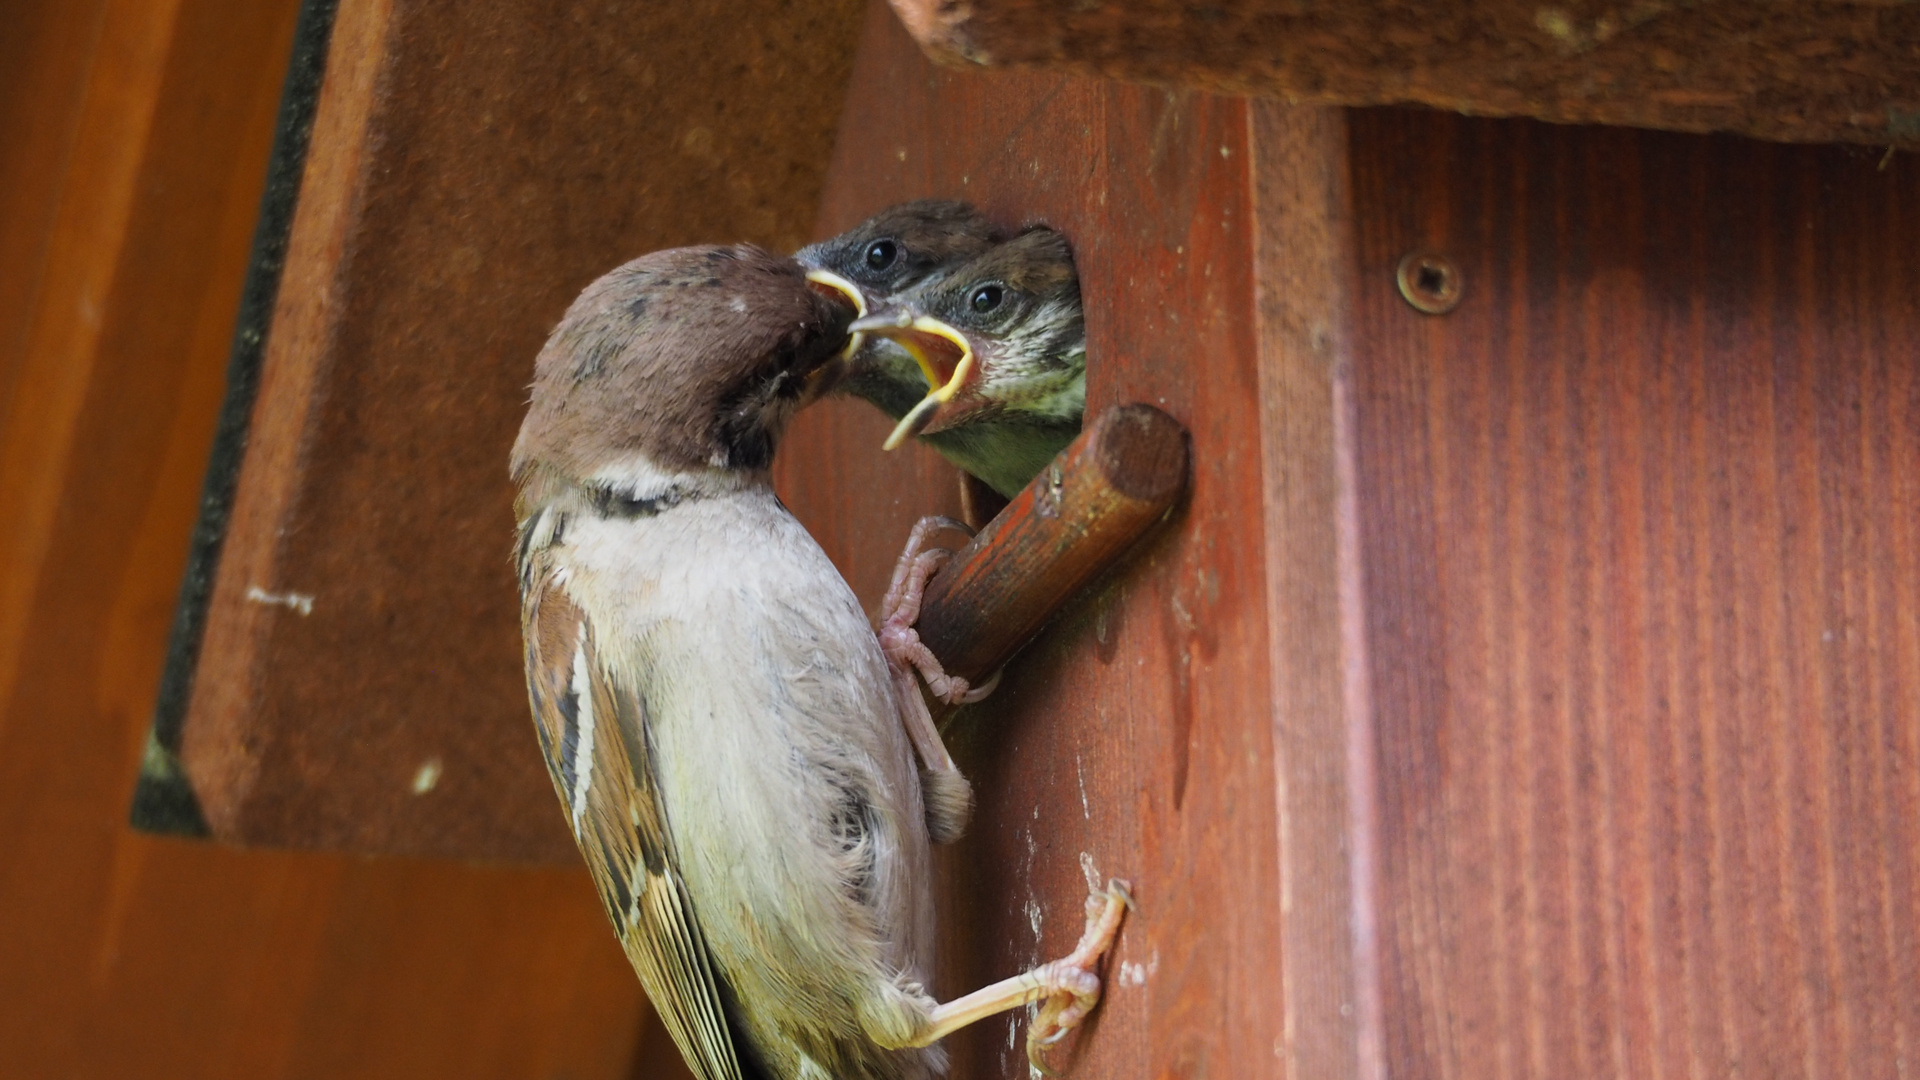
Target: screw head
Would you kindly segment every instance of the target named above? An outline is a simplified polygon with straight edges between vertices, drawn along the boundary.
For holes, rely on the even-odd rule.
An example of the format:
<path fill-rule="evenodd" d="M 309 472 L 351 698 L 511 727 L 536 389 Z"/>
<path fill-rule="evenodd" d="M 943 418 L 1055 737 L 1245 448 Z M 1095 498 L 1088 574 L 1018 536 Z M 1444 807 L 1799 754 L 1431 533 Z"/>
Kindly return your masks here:
<path fill-rule="evenodd" d="M 1437 315 L 1449 312 L 1459 305 L 1463 290 L 1463 277 L 1458 267 L 1443 255 L 1415 252 L 1405 256 L 1397 266 L 1396 279 L 1401 296 L 1415 309 L 1427 314 Z"/>

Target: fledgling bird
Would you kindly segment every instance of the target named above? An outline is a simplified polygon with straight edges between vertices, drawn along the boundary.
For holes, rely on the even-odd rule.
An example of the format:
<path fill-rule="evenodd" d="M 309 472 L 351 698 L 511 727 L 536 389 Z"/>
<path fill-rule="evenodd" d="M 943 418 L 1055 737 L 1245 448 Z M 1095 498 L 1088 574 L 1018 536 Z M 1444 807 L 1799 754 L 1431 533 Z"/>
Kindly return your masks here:
<path fill-rule="evenodd" d="M 945 1073 L 940 1037 L 983 1017 L 1038 1000 L 1041 1014 L 1029 1031 L 1029 1057 L 1043 1066 L 1043 1048 L 1082 1018 L 1100 994 L 1096 967 L 1114 937 L 1127 896 L 1122 882 L 1090 901 L 1088 931 L 1070 956 L 942 1005 L 930 998 L 935 923 L 923 776 L 953 769 L 916 689 L 889 658 L 846 582 L 773 493 L 766 470 L 791 414 L 821 392 L 849 340 L 850 309 L 810 288 L 798 264 L 750 247 L 677 249 L 645 256 L 592 283 L 570 308 L 537 359 L 531 404 L 513 452 L 525 661 L 533 714 L 553 784 L 623 947 L 668 1030 L 699 1080 L 921 1080 Z M 918 529 L 890 593 L 888 627 L 908 625 L 929 565 Z"/>
<path fill-rule="evenodd" d="M 890 309 L 903 294 L 985 254 L 1008 237 L 967 203 L 925 199 L 889 208 L 837 237 L 802 249 L 795 255 L 817 283 L 841 291 L 853 301 L 861 315 Z M 1080 410 L 1073 410 L 1071 424 L 1058 423 L 1057 418 L 1021 416 L 1018 407 L 998 418 L 981 416 L 982 426 L 957 419 L 951 427 L 933 426 L 919 433 L 921 439 L 952 462 L 986 482 L 1005 497 L 1013 495 L 1078 432 Z M 929 397 L 932 366 L 908 347 L 884 335 L 861 335 L 850 356 L 841 389 L 873 404 L 898 422 Z M 903 442 L 907 434 L 897 427 L 889 447 Z M 1072 302 L 1076 316 L 1078 301 L 1076 280 Z"/>
<path fill-rule="evenodd" d="M 793 255 L 815 283 L 845 296 L 862 316 L 932 276 L 972 259 L 1005 239 L 1007 234 L 967 203 L 929 198 L 891 206 L 842 234 L 801 249 Z M 837 384 L 838 389 L 869 401 L 898 418 L 926 393 L 920 368 L 911 355 L 890 340 L 856 338 Z"/>
<path fill-rule="evenodd" d="M 1066 237 L 1052 229 L 1038 225 L 879 304 L 851 325 L 856 332 L 893 339 L 913 356 L 922 371 L 919 400 L 893 413 L 900 420 L 885 445 L 890 449 L 914 434 L 936 443 L 944 454 L 1006 497 L 1015 495 L 1079 433 L 1085 406 L 1086 345 L 1078 279 Z"/>

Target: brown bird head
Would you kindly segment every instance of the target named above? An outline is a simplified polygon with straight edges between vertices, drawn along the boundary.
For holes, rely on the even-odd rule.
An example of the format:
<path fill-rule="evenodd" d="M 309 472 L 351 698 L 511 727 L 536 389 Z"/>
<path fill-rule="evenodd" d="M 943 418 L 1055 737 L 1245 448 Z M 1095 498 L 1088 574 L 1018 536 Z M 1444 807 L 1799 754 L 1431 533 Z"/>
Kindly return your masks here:
<path fill-rule="evenodd" d="M 821 370 L 847 347 L 852 307 L 811 289 L 798 264 L 751 246 L 685 248 L 657 252 L 632 261 L 589 285 L 568 310 L 537 358 L 530 407 L 512 454 L 512 475 L 525 486 L 534 470 L 576 480 L 636 456 L 659 471 L 762 470 L 769 465 L 775 444 L 795 410 L 825 389 Z"/>

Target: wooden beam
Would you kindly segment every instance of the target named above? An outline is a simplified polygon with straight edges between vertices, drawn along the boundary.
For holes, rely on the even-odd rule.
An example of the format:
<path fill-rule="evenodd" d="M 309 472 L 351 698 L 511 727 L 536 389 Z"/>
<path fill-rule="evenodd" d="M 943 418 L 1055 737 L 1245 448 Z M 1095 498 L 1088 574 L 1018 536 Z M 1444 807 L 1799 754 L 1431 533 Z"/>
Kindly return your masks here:
<path fill-rule="evenodd" d="M 1731 132 L 1780 141 L 1861 143 L 1884 147 L 1920 148 L 1920 7 L 1872 0 L 1753 3 L 1734 1 L 1618 3 L 1613 0 L 1488 0 L 1464 4 L 1417 3 L 1410 0 L 1225 0 L 1207 5 L 1168 0 L 971 0 L 893 0 L 902 20 L 933 57 L 949 64 L 1050 69 L 1219 92 L 1261 95 L 1296 104 L 1373 105 L 1417 104 L 1469 114 L 1705 132 Z"/>

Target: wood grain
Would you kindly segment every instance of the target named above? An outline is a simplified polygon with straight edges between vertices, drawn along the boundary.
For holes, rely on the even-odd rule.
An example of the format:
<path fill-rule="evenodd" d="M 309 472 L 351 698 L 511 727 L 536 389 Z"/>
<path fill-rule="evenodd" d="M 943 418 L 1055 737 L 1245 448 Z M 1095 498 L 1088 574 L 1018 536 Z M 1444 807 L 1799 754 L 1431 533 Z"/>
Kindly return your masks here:
<path fill-rule="evenodd" d="M 509 554 L 511 488 L 503 465 L 522 414 L 532 358 L 565 306 L 590 279 L 647 250 L 695 242 L 750 240 L 788 251 L 803 241 L 814 211 L 858 24 L 852 3 L 555 6 L 523 0 L 444 5 L 405 0 L 343 0 L 230 523 L 211 598 L 181 744 L 186 769 L 217 837 L 252 844 L 577 863 L 578 855 L 555 807 L 527 718 Z M 414 778 L 437 768 L 438 784 L 416 795 Z M 311 596 L 309 610 L 260 600 Z"/>
<path fill-rule="evenodd" d="M 944 853 L 942 993 L 950 997 L 1065 951 L 1079 934 L 1089 880 L 1121 875 L 1135 882 L 1140 906 L 1122 931 L 1104 1004 L 1066 1062 L 1075 1078 L 1271 1075 L 1282 1035 L 1272 733 L 1267 697 L 1267 609 L 1260 512 L 1246 500 L 1262 480 L 1253 301 L 1247 106 L 1238 101 L 1051 76 L 946 72 L 931 68 L 883 5 L 870 13 L 817 229 L 830 235 L 893 201 L 935 195 L 970 199 L 1006 224 L 1043 220 L 1072 240 L 1088 312 L 1090 416 L 1120 402 L 1147 401 L 1192 430 L 1192 492 L 1181 517 L 1059 618 L 1009 665 L 998 692 L 956 719 L 949 736 L 980 801 L 969 837 Z M 877 600 L 909 527 L 922 512 L 953 512 L 952 469 L 931 456 L 904 459 L 878 451 L 889 424 L 862 402 L 802 414 L 775 464 L 780 492 L 871 604 Z M 952 1037 L 955 1076 L 1023 1076 L 1026 1064 L 1004 1018 Z"/>
<path fill-rule="evenodd" d="M 1381 112 L 1356 114 L 1350 124 L 1357 280 L 1352 288 L 1360 532 L 1374 724 L 1384 1070 L 1389 1077 L 1892 1077 L 1911 1067 L 1920 1021 L 1920 367 L 1920 171 L 1862 152 Z M 1415 248 L 1447 255 L 1467 278 L 1465 301 L 1449 316 L 1422 316 L 1400 300 L 1391 282 L 1396 261 Z"/>
<path fill-rule="evenodd" d="M 1702 132 L 1727 131 L 1780 140 L 1920 147 L 1920 10 L 1887 0 L 1797 0 L 1759 4 L 1727 0 L 1664 2 L 1490 0 L 1444 6 L 1403 0 L 1242 0 L 1206 5 L 1160 0 L 1101 3 L 1096 0 L 893 0 L 901 18 L 933 56 L 951 64 L 1045 68 L 1220 92 L 1262 95 L 1289 103 L 1358 106 L 1420 104 L 1464 113 Z"/>
<path fill-rule="evenodd" d="M 61 186 L 84 113 L 82 97 L 87 84 L 85 68 L 95 46 L 106 0 L 81 5 L 67 0 L 20 0 L 8 8 L 9 33 L 0 38 L 0 417 L 7 414 L 34 321 L 33 313 L 53 231 L 60 216 Z"/>
<path fill-rule="evenodd" d="M 1342 114 L 1043 74 L 936 71 L 878 4 L 870 8 L 815 233 L 826 236 L 906 197 L 967 197 L 1009 225 L 1046 220 L 1072 238 L 1088 301 L 1090 407 L 1149 400 L 1192 430 L 1193 486 L 1184 514 L 1010 663 L 998 694 L 958 718 L 951 735 L 981 802 L 971 836 L 942 854 L 942 994 L 969 990 L 1069 947 L 1089 878 L 1132 877 L 1142 905 L 1123 931 L 1104 1004 L 1069 1059 L 1077 1077 L 1896 1077 L 1920 1035 L 1920 780 L 1920 185 L 1904 157 L 1387 111 Z M 185 961 L 238 1075 L 373 1075 L 440 1056 L 471 1072 L 524 1075 L 569 1052 L 602 1076 L 633 1042 L 632 985 L 578 875 L 225 853 L 126 837 L 92 818 L 64 830 L 11 833 L 0 899 L 37 926 L 110 895 L 111 912 L 0 956 L 0 972 L 55 989 L 11 1021 L 37 1060 L 137 1067 L 100 1032 L 183 962 L 151 945 L 167 903 L 190 908 L 183 941 L 244 940 L 240 958 Z M 445 491 L 439 444 L 398 439 L 400 415 L 445 419 L 455 378 L 393 363 L 395 342 L 434 362 L 521 355 L 509 335 L 435 338 L 408 312 L 399 261 L 353 285 L 376 236 L 407 252 L 437 250 L 411 228 L 460 223 L 430 168 L 432 125 L 416 116 L 362 160 L 358 233 L 313 280 L 340 291 L 301 445 L 324 458 L 277 528 L 269 588 L 348 579 L 351 617 L 319 633 L 276 611 L 255 654 L 265 716 L 238 819 L 264 839 L 541 853 L 538 843 L 476 817 L 447 832 L 432 815 L 318 783 L 439 744 L 297 723 L 335 715 L 353 688 L 315 689 L 323 647 L 417 642 L 446 621 L 483 622 L 485 599 L 419 609 L 390 554 L 419 522 L 367 501 L 374 466 L 418 462 L 398 491 L 470 503 L 459 551 L 493 551 L 483 478 Z M 138 724 L 32 724 L 72 704 L 72 686 L 99 686 L 123 720 L 140 712 L 166 601 L 154 599 L 185 528 L 185 503 L 143 502 L 142 468 L 189 476 L 206 429 L 136 422 L 169 369 L 135 370 L 131 344 L 156 328 L 125 313 L 99 339 L 123 343 L 63 375 L 67 352 L 37 352 L 20 379 L 73 379 L 45 450 L 8 432 L 8 469 L 47 463 L 62 483 L 7 473 L 37 577 L 7 586 L 18 677 L 9 685 L 3 794 L 16 821 L 131 777 Z M 889 422 L 861 403 L 841 400 L 804 413 L 777 462 L 778 488 L 870 604 L 915 517 L 959 509 L 953 470 L 925 448 L 879 453 Z M 1444 317 L 1417 313 L 1395 291 L 1393 268 L 1414 249 L 1446 255 L 1465 275 L 1465 301 Z M 1005 1020 L 954 1038 L 956 1076 L 1024 1069 Z M 513 307 L 487 280 L 444 268 L 434 294 L 469 316 Z M 46 341 L 93 341 L 72 319 L 92 264 L 48 291 Z M 386 37 L 370 102 L 382 108 L 425 35 Z M 423 1015 L 436 972 L 477 992 L 450 1021 Z M 501 818 L 552 799 L 532 781 L 487 787 Z M 109 995 L 80 987 L 68 957 L 85 954 L 100 971 L 142 973 Z M 117 748 L 125 769 L 106 779 L 61 767 Z M 488 419 L 467 415 L 434 429 L 473 449 Z"/>
<path fill-rule="evenodd" d="M 1278 1075 L 1316 1078 L 1383 1077 L 1375 895 L 1378 853 L 1373 822 L 1373 736 L 1359 551 L 1355 436 L 1354 217 L 1349 180 L 1348 114 L 1342 110 L 1288 107 L 1258 101 L 1250 109 L 1263 486 L 1261 490 L 1269 631 L 1269 719 L 1273 727 L 1281 941 L 1278 956 L 1283 1016 Z"/>
<path fill-rule="evenodd" d="M 978 685 L 1002 667 L 1066 602 L 1117 562 L 1175 507 L 1188 473 L 1187 433 L 1177 421 L 1149 405 L 1114 406 L 1087 425 L 1087 429 L 928 581 L 916 631 L 949 673 Z"/>
<path fill-rule="evenodd" d="M 5 616 L 18 631 L 0 686 L 0 1036 L 7 1076 L 84 1080 L 405 1078 L 626 1078 L 650 1050 L 645 1007 L 582 872 L 240 851 L 137 834 L 125 824 L 217 411 L 296 11 L 292 0 L 247 4 L 186 0 L 15 8 L 38 43 L 73 52 L 32 53 L 30 84 L 0 63 L 5 114 L 66 133 L 66 149 L 37 160 L 52 176 L 0 189 L 0 213 L 45 227 L 7 235 L 8 301 L 26 304 L 28 333 L 8 340 L 18 393 L 0 427 L 9 449 L 0 469 L 8 513 Z"/>

